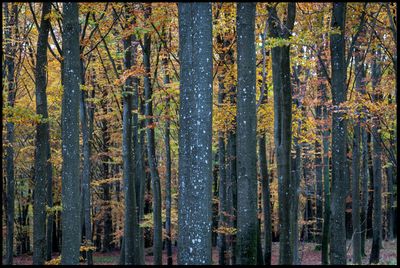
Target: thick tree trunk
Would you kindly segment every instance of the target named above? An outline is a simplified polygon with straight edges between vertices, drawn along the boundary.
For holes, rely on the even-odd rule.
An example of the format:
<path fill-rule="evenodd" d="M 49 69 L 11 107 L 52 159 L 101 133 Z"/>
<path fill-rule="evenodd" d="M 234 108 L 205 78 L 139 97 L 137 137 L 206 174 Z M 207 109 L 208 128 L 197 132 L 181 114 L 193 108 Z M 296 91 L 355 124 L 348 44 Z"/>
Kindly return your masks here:
<path fill-rule="evenodd" d="M 297 194 L 294 188 L 295 182 L 291 175 L 291 143 L 292 137 L 291 132 L 292 94 L 290 76 L 290 69 L 289 46 L 283 46 L 281 47 L 273 47 L 271 51 L 274 95 L 274 139 L 276 148 L 277 162 L 278 187 L 279 209 L 279 228 L 280 232 L 279 239 L 280 244 L 279 263 L 281 265 L 293 263 L 294 230 L 297 229 L 297 222 L 292 221 L 294 214 L 297 213 L 297 209 L 293 207 L 293 201 L 297 199 Z M 294 3 L 289 3 L 288 6 L 285 26 L 278 17 L 276 7 L 269 7 L 269 14 L 270 36 L 277 38 L 281 38 L 288 39 L 294 26 L 296 7 Z M 293 197 L 290 193 L 294 193 Z"/>
<path fill-rule="evenodd" d="M 237 103 L 237 163 L 238 177 L 237 204 L 238 208 L 237 221 L 238 228 L 237 235 L 237 246 L 236 250 L 237 258 L 237 264 L 244 265 L 256 264 L 257 258 L 257 230 L 258 226 L 257 213 L 257 185 L 256 156 L 256 102 L 255 104 L 256 86 L 255 39 L 254 33 L 255 25 L 255 15 L 256 7 L 255 3 L 238 3 L 237 8 L 237 34 L 238 38 L 237 45 L 238 84 Z"/>
<path fill-rule="evenodd" d="M 181 69 L 180 78 L 180 100 L 179 123 L 180 127 L 179 134 L 179 182 L 178 225 L 178 264 L 203 264 L 208 265 L 212 263 L 211 250 L 212 192 L 212 57 L 212 10 L 211 3 L 178 3 L 179 17 L 179 40 Z"/>
<path fill-rule="evenodd" d="M 339 27 L 341 32 L 336 34 L 332 34 L 330 41 L 332 77 L 331 79 L 332 89 L 333 104 L 335 108 L 333 112 L 332 127 L 332 182 L 331 205 L 330 209 L 331 213 L 330 248 L 330 264 L 337 265 L 339 264 L 346 265 L 346 240 L 345 217 L 345 209 L 346 183 L 345 170 L 347 167 L 346 163 L 347 159 L 346 155 L 347 125 L 347 120 L 343 118 L 344 114 L 340 106 L 346 99 L 346 95 L 347 91 L 346 86 L 345 46 L 344 34 L 345 30 L 346 3 L 333 3 L 331 27 Z"/>
<path fill-rule="evenodd" d="M 33 216 L 34 220 L 33 238 L 34 242 L 33 253 L 33 265 L 44 265 L 46 254 L 46 201 L 48 161 L 49 133 L 49 129 L 47 103 L 46 87 L 47 81 L 47 53 L 48 35 L 50 27 L 50 21 L 48 17 L 51 11 L 51 3 L 47 2 L 42 4 L 42 14 L 37 47 L 35 77 L 36 113 L 41 116 L 41 120 L 36 127 L 36 141 L 35 164 L 35 176 Z"/>
<path fill-rule="evenodd" d="M 64 84 L 62 111 L 62 157 L 63 159 L 62 168 L 62 255 L 61 264 L 66 265 L 75 264 L 79 264 L 79 253 L 81 233 L 81 205 L 79 175 L 79 139 L 79 105 L 81 72 L 80 72 L 79 15 L 78 3 L 63 3 L 63 48 L 64 66 L 63 70 Z"/>
<path fill-rule="evenodd" d="M 6 204 L 6 227 L 7 231 L 6 242 L 6 256 L 4 264 L 13 265 L 13 255 L 14 225 L 15 195 L 14 164 L 14 135 L 15 137 L 14 124 L 11 120 L 6 123 L 8 145 L 6 151 L 6 173 L 7 177 Z M 4 10 L 7 27 L 5 30 L 5 40 L 7 40 L 5 47 L 5 53 L 4 65 L 5 72 L 2 73 L 6 75 L 8 92 L 7 101 L 7 106 L 13 108 L 15 103 L 16 89 L 14 77 L 15 64 L 14 61 L 15 45 L 12 41 L 13 36 L 12 33 L 12 29 L 17 22 L 17 12 L 18 8 L 16 4 L 12 4 L 12 15 L 9 14 L 8 3 L 3 3 Z"/>

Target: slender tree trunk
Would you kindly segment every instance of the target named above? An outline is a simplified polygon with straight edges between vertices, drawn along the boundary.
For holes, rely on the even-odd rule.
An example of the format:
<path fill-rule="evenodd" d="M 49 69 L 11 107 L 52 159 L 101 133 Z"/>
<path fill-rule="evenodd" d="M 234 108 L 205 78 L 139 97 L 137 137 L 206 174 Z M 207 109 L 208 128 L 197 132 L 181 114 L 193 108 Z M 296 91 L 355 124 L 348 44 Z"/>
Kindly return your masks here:
<path fill-rule="evenodd" d="M 381 198 L 382 192 L 381 188 L 382 180 L 382 155 L 380 127 L 380 120 L 374 116 L 373 121 L 372 133 L 373 155 L 373 176 L 374 180 L 373 187 L 373 195 L 374 199 L 373 204 L 373 225 L 372 223 L 373 238 L 370 259 L 370 263 L 378 263 L 380 258 L 380 250 L 382 226 L 382 202 Z M 382 100 L 382 93 L 378 91 L 377 87 L 382 74 L 381 67 L 379 60 L 380 54 L 379 50 L 375 53 L 372 65 L 372 88 L 374 89 L 373 100 L 377 102 Z"/>
<path fill-rule="evenodd" d="M 33 216 L 34 220 L 33 238 L 34 242 L 33 261 L 33 265 L 44 265 L 46 254 L 46 193 L 47 187 L 45 187 L 47 183 L 48 160 L 49 134 L 49 129 L 47 103 L 46 87 L 47 81 L 47 51 L 48 35 L 50 27 L 50 22 L 48 16 L 51 11 L 51 3 L 46 2 L 42 6 L 42 14 L 37 45 L 35 76 L 36 113 L 41 116 L 41 120 L 36 127 L 36 142 L 35 165 L 34 204 Z"/>
<path fill-rule="evenodd" d="M 178 215 L 178 264 L 203 264 L 208 265 L 212 263 L 211 247 L 212 195 L 212 60 L 212 8 L 211 3 L 178 3 L 179 19 L 179 40 L 181 69 L 180 78 L 180 97 L 181 101 L 179 115 L 179 192 Z"/>
<path fill-rule="evenodd" d="M 136 233 L 138 228 L 137 224 L 136 201 L 136 195 L 134 171 L 132 140 L 132 92 L 133 84 L 132 77 L 128 77 L 125 82 L 123 92 L 123 169 L 124 185 L 125 207 L 124 238 L 125 265 L 132 265 L 137 264 L 137 257 L 135 254 Z M 132 36 L 130 35 L 125 39 L 123 40 L 124 52 L 124 69 L 129 70 L 132 65 Z"/>
<path fill-rule="evenodd" d="M 330 264 L 337 265 L 339 264 L 346 265 L 346 240 L 345 217 L 345 209 L 346 183 L 345 170 L 347 167 L 346 163 L 347 159 L 346 154 L 347 120 L 343 118 L 344 112 L 340 111 L 340 106 L 346 99 L 346 78 L 345 55 L 345 42 L 344 38 L 345 28 L 346 3 L 333 3 L 331 27 L 339 27 L 341 32 L 336 34 L 331 34 L 330 45 L 331 55 L 332 77 L 331 79 L 333 103 L 335 110 L 333 113 L 332 126 L 332 184 L 331 205 L 330 209 L 331 213 L 330 248 Z"/>
<path fill-rule="evenodd" d="M 394 232 L 395 216 L 393 206 L 394 208 L 394 200 L 393 179 L 393 166 L 390 166 L 386 168 L 387 176 L 387 190 L 388 194 L 387 207 L 387 227 L 388 231 L 387 238 L 389 240 L 393 240 L 394 238 Z"/>
<path fill-rule="evenodd" d="M 54 220 L 54 212 L 48 212 L 47 218 L 46 229 L 46 261 L 52 260 L 51 259 L 53 242 Z M 51 148 L 50 143 L 49 141 L 49 145 L 47 148 L 47 160 L 48 158 L 47 165 L 47 197 L 46 202 L 48 207 L 52 208 L 53 206 L 53 192 L 52 188 L 53 182 L 52 176 L 53 177 L 51 158 Z"/>
<path fill-rule="evenodd" d="M 362 208 L 360 209 L 360 155 L 361 127 L 360 121 L 362 121 L 362 118 L 358 118 L 353 128 L 354 136 L 353 141 L 352 178 L 353 182 L 352 189 L 352 214 L 353 236 L 353 263 L 357 264 L 361 264 L 361 258 L 364 251 L 362 247 L 362 235 L 361 220 L 362 220 L 360 211 L 364 210 Z M 356 72 L 355 82 L 356 90 L 362 94 L 365 90 L 365 70 L 361 50 L 359 49 L 359 45 L 358 43 L 355 49 L 355 74 Z M 365 30 L 362 30 L 364 35 Z"/>
<path fill-rule="evenodd" d="M 257 217 L 257 183 L 256 160 L 256 105 L 255 101 L 256 89 L 255 38 L 254 34 L 255 24 L 255 15 L 256 7 L 255 3 L 238 3 L 237 8 L 237 33 L 238 39 L 237 43 L 238 67 L 237 125 L 237 137 L 236 141 L 237 147 L 238 193 L 238 210 L 237 225 L 238 225 L 236 254 L 237 254 L 237 264 L 245 265 L 256 264 L 257 258 L 257 230 L 258 226 Z"/>
<path fill-rule="evenodd" d="M 89 128 L 89 121 L 90 119 L 88 115 L 87 104 L 86 105 L 87 92 L 82 90 L 81 92 L 80 105 L 80 116 L 82 132 L 83 148 L 83 161 L 82 182 L 83 222 L 85 238 L 84 238 L 86 242 L 85 245 L 92 246 L 92 237 L 91 214 L 90 188 L 91 172 L 90 173 L 91 166 L 90 160 L 91 150 L 90 143 L 91 135 L 91 131 Z M 81 60 L 81 82 L 83 86 L 85 84 L 84 65 L 82 58 Z M 93 259 L 91 250 L 86 252 L 87 262 L 88 265 L 93 265 Z"/>
<path fill-rule="evenodd" d="M 237 179 L 236 160 L 236 137 L 235 130 L 231 130 L 228 132 L 227 145 L 227 154 L 228 152 L 227 162 L 228 166 L 227 171 L 227 206 L 229 210 L 230 219 L 229 222 L 229 227 L 236 228 L 237 226 L 237 216 L 236 218 L 237 212 L 237 182 L 236 177 Z M 232 234 L 229 239 L 230 243 L 230 247 L 231 263 L 232 265 L 236 264 L 236 235 Z M 231 103 L 233 104 L 235 98 L 231 92 Z"/>
<path fill-rule="evenodd" d="M 161 207 L 161 195 L 160 180 L 157 168 L 157 164 L 155 150 L 155 139 L 153 117 L 152 96 L 153 98 L 152 86 L 150 83 L 150 50 L 151 40 L 149 34 L 145 34 L 143 45 L 143 60 L 146 73 L 144 80 L 145 103 L 146 129 L 148 158 L 152 183 L 153 199 L 153 221 L 154 225 L 153 242 L 153 247 L 154 265 L 162 265 L 162 230 Z M 145 18 L 148 19 L 151 13 L 151 4 L 148 4 L 145 8 Z"/>
<path fill-rule="evenodd" d="M 352 243 L 353 249 L 353 264 L 361 264 L 361 234 L 360 229 L 361 231 L 360 222 L 360 192 L 359 188 L 360 166 L 360 156 L 359 152 L 360 140 L 360 124 L 358 121 L 354 127 L 353 149 L 352 178 L 352 211 L 353 239 Z"/>
<path fill-rule="evenodd" d="M 78 3 L 63 3 L 63 45 L 64 69 L 63 67 L 64 85 L 62 111 L 62 156 L 63 158 L 62 169 L 62 255 L 61 264 L 78 264 L 81 233 L 80 192 L 79 173 L 79 132 L 79 112 L 80 84 L 80 69 L 79 24 L 79 12 Z"/>
<path fill-rule="evenodd" d="M 170 136 L 170 98 L 169 94 L 166 98 L 166 109 L 165 114 L 166 112 L 165 127 L 165 138 L 164 136 L 166 155 L 166 194 L 165 198 L 166 198 L 165 202 L 166 206 L 166 222 L 165 224 L 166 234 L 167 262 L 168 266 L 173 264 L 172 254 L 171 231 L 171 209 L 172 205 L 171 188 L 171 159 Z M 164 75 L 164 86 L 167 86 L 170 82 L 170 78 L 167 70 L 168 64 L 168 59 L 167 57 L 163 59 Z"/>
<path fill-rule="evenodd" d="M 227 213 L 226 194 L 226 174 L 225 157 L 226 153 L 225 146 L 225 136 L 223 131 L 218 131 L 218 151 L 219 173 L 219 218 L 218 223 L 219 227 L 226 227 L 226 220 L 225 213 Z M 225 253 L 226 249 L 226 235 L 223 233 L 218 233 L 218 235 L 219 265 L 225 265 L 226 263 Z M 223 77 L 222 75 L 219 79 L 218 105 L 222 105 L 225 95 L 224 90 Z"/>
<path fill-rule="evenodd" d="M 316 184 L 316 242 L 321 245 L 322 239 L 322 229 L 323 207 L 323 187 L 322 178 L 323 174 L 322 167 L 322 158 L 321 143 L 322 133 L 321 128 L 317 128 L 317 138 L 315 142 L 315 162 Z M 322 103 L 319 103 L 315 109 L 316 115 L 316 120 L 321 120 L 322 116 Z"/>
<path fill-rule="evenodd" d="M 271 265 L 272 249 L 272 240 L 271 217 L 270 192 L 270 186 L 269 181 L 267 161 L 266 146 L 266 141 L 265 134 L 261 134 L 263 135 L 259 139 L 259 157 L 260 171 L 262 190 L 263 201 L 264 229 L 264 265 Z"/>
<path fill-rule="evenodd" d="M 15 134 L 14 129 L 14 124 L 11 120 L 6 123 L 7 133 L 7 139 L 8 145 L 6 151 L 6 175 L 7 175 L 6 216 L 7 223 L 6 227 L 7 231 L 6 244 L 6 253 L 5 264 L 12 265 L 13 263 L 13 255 L 14 225 L 15 195 L 14 164 L 14 138 Z M 15 46 L 12 40 L 12 29 L 17 22 L 17 5 L 12 3 L 12 15 L 9 14 L 8 3 L 3 3 L 5 19 L 8 27 L 5 30 L 5 41 L 6 39 L 4 66 L 7 84 L 8 93 L 7 102 L 7 106 L 13 108 L 15 103 L 16 89 L 14 75 L 15 64 L 14 62 Z"/>

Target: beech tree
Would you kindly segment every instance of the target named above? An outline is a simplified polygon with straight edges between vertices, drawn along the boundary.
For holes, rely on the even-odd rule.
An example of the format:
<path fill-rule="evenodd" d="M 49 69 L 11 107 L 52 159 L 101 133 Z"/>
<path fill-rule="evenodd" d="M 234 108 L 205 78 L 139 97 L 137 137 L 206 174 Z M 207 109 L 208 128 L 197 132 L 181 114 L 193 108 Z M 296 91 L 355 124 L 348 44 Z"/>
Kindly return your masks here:
<path fill-rule="evenodd" d="M 78 3 L 63 3 L 63 34 L 62 38 L 64 63 L 63 70 L 64 85 L 62 109 L 62 155 L 63 159 L 62 170 L 62 231 L 63 235 L 62 242 L 62 255 L 61 264 L 79 264 L 79 253 L 81 233 L 81 205 L 79 175 L 79 139 L 79 106 L 81 77 L 80 67 L 79 28 L 79 12 Z"/>
<path fill-rule="evenodd" d="M 46 250 L 46 191 L 47 177 L 49 157 L 49 128 L 47 104 L 46 86 L 47 78 L 47 43 L 50 26 L 49 15 L 51 11 L 51 3 L 43 3 L 41 21 L 37 46 L 35 77 L 36 91 L 36 113 L 42 116 L 36 128 L 35 176 L 34 199 L 34 244 L 33 265 L 44 265 Z M 52 228 L 52 226 L 48 226 L 47 228 Z"/>
<path fill-rule="evenodd" d="M 332 14 L 331 27 L 338 28 L 340 32 L 331 35 L 330 39 L 331 61 L 332 74 L 331 78 L 332 94 L 332 103 L 334 107 L 332 118 L 332 182 L 331 203 L 330 212 L 331 210 L 330 231 L 330 264 L 346 264 L 346 248 L 343 246 L 346 242 L 345 225 L 345 211 L 346 179 L 345 173 L 346 165 L 346 149 L 347 121 L 344 117 L 345 113 L 341 104 L 347 100 L 346 96 L 347 92 L 346 83 L 345 52 L 345 41 L 344 37 L 345 31 L 346 3 L 333 3 Z"/>
<path fill-rule="evenodd" d="M 212 213 L 211 206 L 212 184 L 212 156 L 211 152 L 212 114 L 212 16 L 211 3 L 178 3 L 179 19 L 179 42 L 180 52 L 179 56 L 181 67 L 180 75 L 179 142 L 179 177 L 178 230 L 178 264 L 211 264 L 211 219 Z"/>
<path fill-rule="evenodd" d="M 257 250 L 257 231 L 258 227 L 257 214 L 257 188 L 256 165 L 256 106 L 255 93 L 256 89 L 255 84 L 255 53 L 254 34 L 255 22 L 254 20 L 256 7 L 254 3 L 238 3 L 237 8 L 237 21 L 238 51 L 237 55 L 238 75 L 237 110 L 237 172 L 238 170 L 237 185 L 237 224 L 238 228 L 237 239 L 237 264 L 256 264 Z"/>

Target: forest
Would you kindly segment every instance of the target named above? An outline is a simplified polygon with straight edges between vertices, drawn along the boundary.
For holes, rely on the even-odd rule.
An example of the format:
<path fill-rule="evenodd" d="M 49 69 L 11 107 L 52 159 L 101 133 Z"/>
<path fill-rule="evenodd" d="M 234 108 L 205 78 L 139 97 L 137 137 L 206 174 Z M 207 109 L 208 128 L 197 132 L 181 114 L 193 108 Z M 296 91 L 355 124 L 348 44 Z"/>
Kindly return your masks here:
<path fill-rule="evenodd" d="M 376 264 L 397 265 L 397 4 L 393 2 L 219 2 L 2 2 L 2 208 L 2 265 L 95 265 L 99 264 L 122 265 L 331 265 Z"/>

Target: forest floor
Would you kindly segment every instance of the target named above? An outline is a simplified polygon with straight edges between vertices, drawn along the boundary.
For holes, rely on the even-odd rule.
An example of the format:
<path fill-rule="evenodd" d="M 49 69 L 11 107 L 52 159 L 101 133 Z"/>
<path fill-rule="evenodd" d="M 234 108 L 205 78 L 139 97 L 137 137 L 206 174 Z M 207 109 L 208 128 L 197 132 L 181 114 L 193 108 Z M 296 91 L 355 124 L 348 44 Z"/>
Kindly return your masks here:
<path fill-rule="evenodd" d="M 299 243 L 299 255 L 302 265 L 321 265 L 321 251 L 316 249 L 316 243 Z M 380 252 L 380 264 L 397 265 L 397 239 L 390 241 L 383 241 L 383 248 Z M 98 252 L 94 253 L 94 264 L 99 265 L 114 265 L 118 264 L 119 256 L 120 251 L 115 251 L 111 252 L 105 253 Z M 14 258 L 14 264 L 19 265 L 28 265 L 32 264 L 32 255 L 23 255 Z M 278 265 L 279 249 L 279 242 L 274 242 L 272 246 L 272 265 Z M 367 256 L 362 259 L 363 264 L 369 264 L 369 256 L 372 240 L 368 239 L 366 245 L 366 250 Z M 153 256 L 151 256 L 151 248 L 146 249 L 145 263 L 148 265 L 152 264 L 153 260 Z M 346 248 L 347 252 L 347 264 L 351 264 L 352 250 L 350 247 L 350 242 L 348 239 Z M 213 248 L 213 264 L 218 264 L 218 252 L 216 248 Z M 177 264 L 177 251 L 176 247 L 173 247 L 173 264 Z M 167 264 L 167 259 L 166 252 L 164 249 L 163 254 L 163 264 Z M 52 257 L 56 258 L 57 254 Z M 81 264 L 85 264 L 83 261 Z"/>

